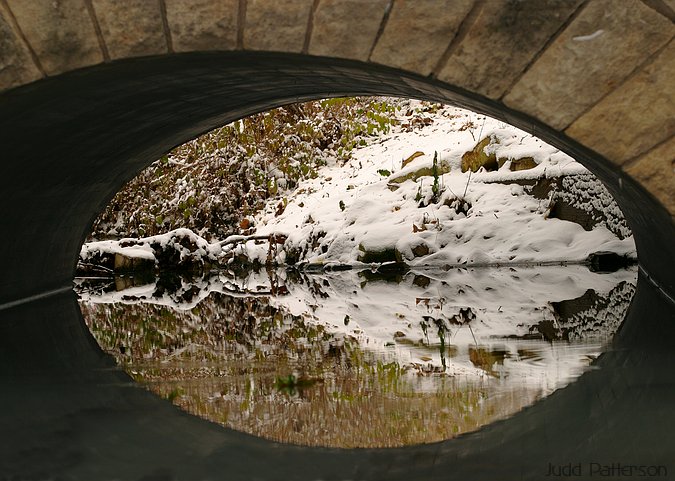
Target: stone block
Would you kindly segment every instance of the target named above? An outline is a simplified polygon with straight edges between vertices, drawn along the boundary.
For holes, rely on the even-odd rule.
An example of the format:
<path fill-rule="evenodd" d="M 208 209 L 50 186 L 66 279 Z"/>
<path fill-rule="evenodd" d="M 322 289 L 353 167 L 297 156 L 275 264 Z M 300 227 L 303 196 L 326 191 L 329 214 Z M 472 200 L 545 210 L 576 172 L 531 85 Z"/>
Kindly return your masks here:
<path fill-rule="evenodd" d="M 669 41 L 675 33 L 675 27 L 669 20 L 638 0 L 625 0 L 618 2 L 611 0 L 596 0 L 587 3 L 579 15 L 560 35 L 522 77 L 504 98 L 504 103 L 508 106 L 534 116 L 554 128 L 562 130 L 606 95 L 613 91 L 629 74 Z"/>
<path fill-rule="evenodd" d="M 641 184 L 662 203 L 672 216 L 675 216 L 675 135 L 668 140 L 629 165 L 624 168 L 627 173 Z"/>
<path fill-rule="evenodd" d="M 42 75 L 33 61 L 27 47 L 13 26 L 9 14 L 0 2 L 0 51 L 2 54 L 0 57 L 0 91 L 39 79 Z"/>
<path fill-rule="evenodd" d="M 523 157 L 514 159 L 510 159 L 510 165 L 509 169 L 512 171 L 516 171 L 529 170 L 534 168 L 538 165 L 533 157 Z"/>
<path fill-rule="evenodd" d="M 504 93 L 517 79 L 534 57 L 577 8 L 582 0 L 526 0 L 515 2 L 508 0 L 492 0 L 484 4 L 472 26 L 462 41 L 450 56 L 446 64 L 438 74 L 438 79 L 494 99 L 500 98 Z"/>
<path fill-rule="evenodd" d="M 366 61 L 374 44 L 382 20 L 390 0 L 373 0 L 366 2 L 359 0 L 323 0 L 319 4 L 314 16 L 313 29 L 308 53 L 315 55 L 347 58 Z"/>
<path fill-rule="evenodd" d="M 663 3 L 667 6 L 668 6 L 671 11 L 675 13 L 675 0 L 663 0 Z"/>
<path fill-rule="evenodd" d="M 238 17 L 239 4 L 238 0 L 165 0 L 167 20 L 169 27 L 173 48 L 175 52 L 220 50 L 235 50 L 237 43 Z"/>
<path fill-rule="evenodd" d="M 281 51 L 298 53 L 302 51 L 304 44 L 313 0 L 276 0 L 272 1 L 266 0 L 248 0 L 246 10 L 246 17 L 243 40 L 243 48 L 253 50 Z"/>
<path fill-rule="evenodd" d="M 399 0 L 394 3 L 384 30 L 376 45 L 370 60 L 374 62 L 415 72 L 425 76 L 430 74 L 445 52 L 455 35 L 460 25 L 473 5 L 474 0 Z"/>
<path fill-rule="evenodd" d="M 623 84 L 573 123 L 566 131 L 569 136 L 600 153 L 610 160 L 619 164 L 636 157 L 650 148 L 675 134 L 675 40 L 671 42 L 653 62 Z"/>
<path fill-rule="evenodd" d="M 37 55 L 44 70 L 48 76 L 102 62 L 104 59 L 93 23 L 83 0 L 57 0 L 53 1 L 31 0 L 6 0 L 28 42 Z"/>
<path fill-rule="evenodd" d="M 122 2 L 115 0 L 93 0 L 93 7 L 109 54 L 112 59 L 167 53 L 167 43 L 164 32 L 159 2 L 153 2 L 145 0 L 129 0 Z"/>
<path fill-rule="evenodd" d="M 377 263 L 398 262 L 401 260 L 401 256 L 394 247 L 379 247 L 375 248 L 365 247 L 362 243 L 358 245 L 359 252 L 357 260 L 364 263 Z"/>

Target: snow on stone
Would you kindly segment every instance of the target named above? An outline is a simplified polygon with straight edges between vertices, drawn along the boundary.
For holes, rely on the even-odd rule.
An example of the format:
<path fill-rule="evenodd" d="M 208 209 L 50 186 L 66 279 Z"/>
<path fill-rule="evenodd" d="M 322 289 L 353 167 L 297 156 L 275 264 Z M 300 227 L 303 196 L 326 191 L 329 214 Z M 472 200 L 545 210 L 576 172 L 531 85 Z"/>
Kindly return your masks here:
<path fill-rule="evenodd" d="M 196 262 L 208 260 L 215 261 L 222 250 L 219 243 L 210 243 L 189 229 L 181 228 L 162 234 L 138 239 L 126 238 L 119 240 L 98 241 L 84 244 L 80 252 L 80 260 L 85 262 L 90 259 L 106 255 L 120 255 L 130 258 L 150 260 L 157 264 L 157 254 L 168 249 L 175 251 L 178 255 L 179 261 L 187 261 Z"/>
<path fill-rule="evenodd" d="M 80 259 L 87 259 L 96 253 L 112 254 L 113 255 L 118 254 L 129 257 L 151 260 L 155 261 L 155 256 L 153 251 L 148 244 L 140 245 L 126 246 L 124 247 L 120 246 L 120 241 L 109 240 L 107 241 L 98 241 L 84 244 L 81 249 L 80 254 Z"/>

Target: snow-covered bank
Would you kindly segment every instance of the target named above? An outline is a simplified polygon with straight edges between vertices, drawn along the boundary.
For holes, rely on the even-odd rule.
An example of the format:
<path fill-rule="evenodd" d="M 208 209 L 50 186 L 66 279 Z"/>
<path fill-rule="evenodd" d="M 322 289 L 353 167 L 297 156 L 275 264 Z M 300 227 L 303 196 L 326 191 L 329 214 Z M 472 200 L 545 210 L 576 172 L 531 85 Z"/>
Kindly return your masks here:
<path fill-rule="evenodd" d="M 255 218 L 245 218 L 250 236 L 236 235 L 211 243 L 185 228 L 146 238 L 96 242 L 82 246 L 80 272 L 94 271 L 93 266 L 102 266 L 104 271 L 131 271 L 152 268 L 162 269 L 255 264 L 332 266 L 337 265 L 361 266 L 394 261 L 412 266 L 447 266 L 512 265 L 585 262 L 595 252 L 612 252 L 633 260 L 636 255 L 634 240 L 619 208 L 602 184 L 578 162 L 544 142 L 504 123 L 465 110 L 413 101 L 399 102 L 398 118 L 389 134 L 362 138 L 349 157 L 335 158 L 316 170 L 316 177 L 302 180 L 294 191 L 271 198 Z"/>
<path fill-rule="evenodd" d="M 294 193 L 284 199 L 272 201 L 256 219 L 257 234 L 281 233 L 289 237 L 280 252 L 279 261 L 349 264 L 374 259 L 394 260 L 394 256 L 413 265 L 446 264 L 496 264 L 556 261 L 582 261 L 595 251 L 608 251 L 635 257 L 635 246 L 620 211 L 600 182 L 592 179 L 588 171 L 564 153 L 521 131 L 496 120 L 456 108 L 446 107 L 428 114 L 431 121 L 417 130 L 407 123 L 405 113 L 391 133 L 357 150 L 345 165 L 331 164 L 320 169 L 317 178 L 303 181 Z M 581 225 L 556 218 L 552 214 L 555 204 L 585 197 L 585 205 L 595 208 L 596 226 L 586 231 Z M 533 179 L 564 179 L 552 187 L 545 198 L 537 198 L 523 182 Z M 251 242 L 237 248 L 249 258 L 265 261 L 268 250 Z M 467 154 L 475 150 L 478 143 L 485 166 L 476 172 L 468 171 Z M 410 110 L 420 108 L 423 104 L 410 101 Z"/>

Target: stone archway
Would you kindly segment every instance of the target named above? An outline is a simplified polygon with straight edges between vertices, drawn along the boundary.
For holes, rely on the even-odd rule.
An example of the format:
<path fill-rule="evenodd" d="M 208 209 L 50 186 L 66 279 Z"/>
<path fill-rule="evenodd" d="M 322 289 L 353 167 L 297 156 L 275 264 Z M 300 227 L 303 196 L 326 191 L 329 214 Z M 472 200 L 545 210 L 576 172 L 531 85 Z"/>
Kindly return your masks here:
<path fill-rule="evenodd" d="M 369 2 L 369 14 L 353 15 L 354 1 L 224 2 L 130 2 L 121 10 L 116 2 L 64 0 L 56 3 L 0 1 L 4 69 L 0 73 L 0 143 L 3 147 L 2 235 L 0 245 L 5 275 L 0 283 L 0 374 L 8 391 L 1 402 L 3 431 L 16 441 L 0 457 L 0 471 L 27 477 L 97 478 L 154 476 L 196 478 L 327 479 L 541 479 L 549 462 L 612 462 L 615 457 L 637 464 L 667 464 L 673 440 L 671 350 L 675 254 L 672 248 L 673 87 L 668 75 L 674 68 L 672 12 L 664 2 L 626 2 L 614 10 L 607 1 L 530 3 L 530 16 L 515 16 L 501 32 L 495 25 L 509 2 Z M 638 291 L 614 350 L 598 360 L 599 370 L 513 418 L 458 439 L 434 445 L 392 450 L 316 450 L 275 444 L 229 431 L 187 416 L 137 388 L 120 387 L 129 379 L 114 370 L 88 334 L 70 289 L 77 251 L 95 215 L 124 182 L 165 151 L 211 128 L 258 111 L 298 100 L 352 94 L 400 95 L 454 103 L 501 118 L 565 150 L 593 170 L 617 197 L 637 237 L 641 270 Z M 491 47 L 513 43 L 511 79 Z M 536 20 L 555 23 L 533 35 L 518 30 Z M 482 51 L 489 52 L 486 71 L 466 60 Z M 527 40 L 535 45 L 519 64 L 513 57 Z M 625 45 L 614 28 L 637 36 Z M 585 48 L 607 34 L 609 46 Z M 575 67 L 569 74 L 562 68 L 566 54 Z M 119 20 L 137 34 L 123 35 Z M 251 52 L 257 49 L 283 50 L 287 53 Z M 231 52 L 201 52 L 214 46 Z M 480 35 L 487 28 L 495 37 Z"/>

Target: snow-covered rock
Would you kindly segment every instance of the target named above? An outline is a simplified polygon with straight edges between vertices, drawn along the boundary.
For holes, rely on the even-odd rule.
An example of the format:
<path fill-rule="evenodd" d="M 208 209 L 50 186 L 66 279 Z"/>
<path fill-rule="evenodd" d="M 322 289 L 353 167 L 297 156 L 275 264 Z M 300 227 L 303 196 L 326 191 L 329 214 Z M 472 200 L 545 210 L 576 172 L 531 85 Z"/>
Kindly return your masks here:
<path fill-rule="evenodd" d="M 219 243 L 211 244 L 190 230 L 185 228 L 173 230 L 165 234 L 136 239 L 127 238 L 116 241 L 111 240 L 92 242 L 83 245 L 80 252 L 78 267 L 79 273 L 84 273 L 99 270 L 118 273 L 169 268 L 187 270 L 203 269 L 204 267 L 217 262 L 222 249 Z"/>

